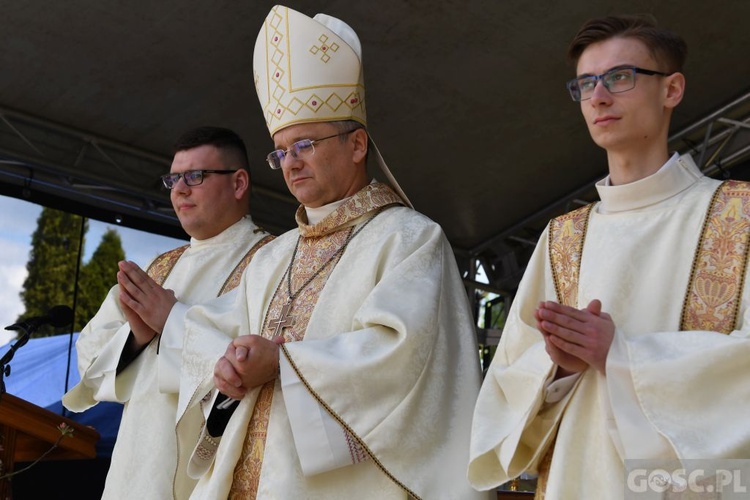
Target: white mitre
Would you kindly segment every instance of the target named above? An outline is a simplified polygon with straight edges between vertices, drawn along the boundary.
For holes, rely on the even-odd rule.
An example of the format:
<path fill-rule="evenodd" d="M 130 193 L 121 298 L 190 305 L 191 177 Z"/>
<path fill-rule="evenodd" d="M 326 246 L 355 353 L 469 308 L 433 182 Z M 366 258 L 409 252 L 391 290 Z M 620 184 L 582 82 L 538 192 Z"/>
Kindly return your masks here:
<path fill-rule="evenodd" d="M 254 83 L 268 129 L 272 137 L 278 131 L 293 124 L 347 120 L 354 120 L 366 127 L 365 89 L 362 65 L 362 49 L 360 41 L 353 29 L 342 21 L 324 14 L 318 14 L 312 18 L 280 4 L 271 9 L 258 35 L 254 49 L 253 68 Z M 403 198 L 407 205 L 412 206 L 386 165 L 372 138 L 368 133 L 372 151 L 378 164 L 398 194 Z"/>

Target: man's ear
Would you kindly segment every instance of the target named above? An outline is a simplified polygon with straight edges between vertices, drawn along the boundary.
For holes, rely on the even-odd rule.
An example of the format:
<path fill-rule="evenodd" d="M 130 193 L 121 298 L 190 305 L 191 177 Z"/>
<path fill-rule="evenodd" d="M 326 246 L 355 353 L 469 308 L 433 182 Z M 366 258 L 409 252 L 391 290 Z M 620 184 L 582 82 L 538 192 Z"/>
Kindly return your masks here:
<path fill-rule="evenodd" d="M 366 130 L 363 128 L 359 128 L 352 132 L 351 134 L 354 146 L 353 153 L 353 160 L 355 164 L 365 161 L 368 148 L 368 136 Z"/>
<path fill-rule="evenodd" d="M 240 200 L 250 188 L 250 180 L 249 173 L 247 170 L 240 168 L 234 175 L 234 187 L 235 199 Z"/>
<path fill-rule="evenodd" d="M 665 77 L 665 107 L 671 109 L 675 107 L 680 103 L 684 96 L 686 81 L 684 75 L 678 72 Z"/>

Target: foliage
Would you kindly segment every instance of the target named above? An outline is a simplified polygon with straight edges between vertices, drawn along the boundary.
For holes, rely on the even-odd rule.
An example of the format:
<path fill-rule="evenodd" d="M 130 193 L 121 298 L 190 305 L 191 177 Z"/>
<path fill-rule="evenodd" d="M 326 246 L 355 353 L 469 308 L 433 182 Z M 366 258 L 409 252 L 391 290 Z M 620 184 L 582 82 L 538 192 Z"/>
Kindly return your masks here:
<path fill-rule="evenodd" d="M 88 221 L 79 216 L 44 207 L 37 221 L 37 227 L 32 236 L 30 256 L 27 266 L 28 274 L 20 294 L 26 310 L 19 318 L 18 322 L 31 317 L 45 315 L 53 305 L 66 305 L 73 307 L 76 282 L 76 267 L 82 258 L 81 245 L 81 231 L 85 234 L 88 230 Z M 88 263 L 81 266 L 79 274 L 75 316 L 75 331 L 79 331 L 96 313 L 111 287 L 115 284 L 119 261 L 125 258 L 120 237 L 115 229 L 107 229 Z M 43 325 L 31 336 L 38 337 L 47 336 L 70 331 L 70 325 L 56 329 L 49 325 Z"/>
<path fill-rule="evenodd" d="M 116 282 L 116 274 L 118 270 L 118 262 L 125 259 L 125 255 L 120 237 L 117 231 L 113 229 L 108 229 L 97 247 L 88 263 L 83 266 L 81 273 L 75 324 L 75 331 L 80 331 L 95 315 L 110 289 Z"/>
<path fill-rule="evenodd" d="M 30 317 L 44 315 L 53 305 L 67 305 L 72 307 L 76 277 L 76 265 L 81 255 L 80 248 L 82 223 L 84 235 L 89 224 L 79 216 L 44 207 L 37 221 L 37 228 L 33 234 L 29 261 L 27 265 L 28 274 L 24 282 L 20 295 L 25 307 L 25 312 L 19 317 L 19 321 Z M 52 335 L 57 332 L 53 327 L 46 325 L 39 328 L 34 336 L 38 337 Z"/>

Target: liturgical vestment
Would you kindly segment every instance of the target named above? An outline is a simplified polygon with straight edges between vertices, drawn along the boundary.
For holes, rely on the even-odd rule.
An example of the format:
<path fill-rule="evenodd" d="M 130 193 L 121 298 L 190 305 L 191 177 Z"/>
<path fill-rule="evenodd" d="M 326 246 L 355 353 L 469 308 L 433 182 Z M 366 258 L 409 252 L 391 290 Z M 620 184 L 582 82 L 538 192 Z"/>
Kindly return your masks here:
<path fill-rule="evenodd" d="M 548 251 L 549 227 L 542 235 L 523 278 L 496 353 L 478 398 L 473 424 L 469 478 L 474 487 L 488 489 L 528 471 L 534 474 L 556 435 L 545 499 L 619 499 L 625 495 L 624 459 L 747 458 L 750 454 L 750 428 L 741 416 L 750 414 L 750 342 L 748 338 L 748 286 L 742 291 L 736 329 L 725 333 L 710 331 L 679 331 L 683 304 L 691 274 L 691 268 L 709 203 L 719 183 L 702 175 L 689 156 L 674 156 L 654 175 L 628 185 L 610 186 L 606 180 L 597 184 L 601 201 L 591 212 L 580 265 L 577 308 L 585 308 L 592 299 L 601 299 L 603 311 L 610 314 L 617 329 L 606 363 L 606 376 L 589 367 L 562 397 L 547 390 L 555 371 L 532 313 L 541 301 L 557 301 Z"/>
<path fill-rule="evenodd" d="M 76 344 L 81 382 L 65 395 L 63 402 L 71 411 L 84 411 L 100 401 L 117 401 L 125 404 L 103 496 L 107 499 L 187 498 L 196 482 L 185 474 L 190 450 L 180 450 L 182 467 L 177 468 L 178 452 L 176 448 L 175 425 L 179 384 L 170 384 L 169 380 L 180 380 L 174 373 L 180 369 L 179 355 L 157 337 L 120 374 L 116 372 L 121 353 L 131 331 L 119 303 L 119 286 L 114 286 L 94 318 L 84 327 Z M 233 285 L 226 280 L 239 277 L 235 270 L 252 249 L 268 235 L 260 229 L 247 216 L 216 236 L 203 240 L 191 239 L 189 246 L 174 264 L 163 283 L 164 287 L 175 291 L 177 299 L 184 304 L 194 304 L 211 300 Z M 198 409 L 183 417 L 190 432 L 198 433 L 203 416 Z M 181 334 L 178 339 L 167 343 L 182 345 Z M 171 392 L 160 392 L 160 388 L 171 386 Z"/>
<path fill-rule="evenodd" d="M 303 207 L 297 213 L 298 230 L 290 231 L 262 249 L 250 264 L 236 295 L 191 308 L 187 314 L 187 338 L 197 341 L 185 353 L 211 350 L 211 335 L 258 333 L 271 339 L 291 294 L 291 326 L 281 328 L 286 341 L 280 354 L 280 377 L 263 389 L 252 389 L 238 404 L 215 450 L 216 439 L 204 435 L 192 458 L 190 473 L 202 476 L 193 498 L 253 498 L 247 487 L 250 482 L 257 498 L 359 499 L 436 498 L 454 499 L 487 498 L 471 489 L 465 477 L 471 413 L 479 387 L 478 355 L 471 312 L 451 249 L 439 225 L 403 205 L 385 184 L 371 183 L 316 224 L 309 225 Z M 194 404 L 212 389 L 212 366 L 202 366 L 185 355 L 180 408 Z M 346 243 L 345 251 L 335 254 Z"/>

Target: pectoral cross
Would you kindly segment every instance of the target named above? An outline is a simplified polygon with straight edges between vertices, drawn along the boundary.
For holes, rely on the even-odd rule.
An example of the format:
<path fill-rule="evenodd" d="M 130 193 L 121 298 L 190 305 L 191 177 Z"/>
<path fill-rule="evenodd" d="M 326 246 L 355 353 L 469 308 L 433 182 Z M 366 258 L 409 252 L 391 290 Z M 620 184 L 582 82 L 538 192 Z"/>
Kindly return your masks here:
<path fill-rule="evenodd" d="M 275 337 L 283 333 L 283 329 L 293 326 L 294 322 L 294 317 L 289 314 L 292 306 L 292 302 L 290 301 L 282 307 L 281 313 L 278 318 L 269 321 L 269 328 L 275 328 L 273 335 Z"/>

